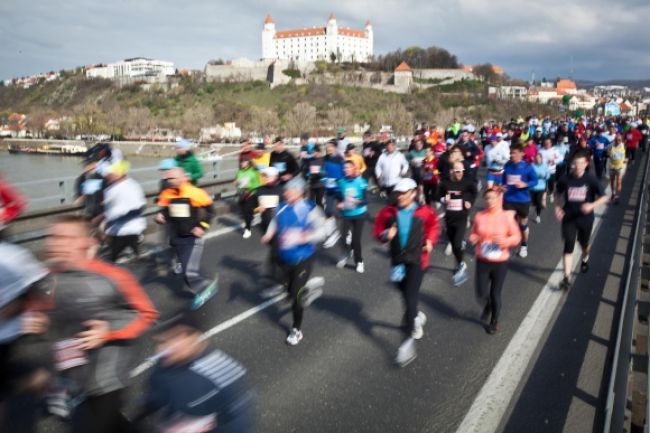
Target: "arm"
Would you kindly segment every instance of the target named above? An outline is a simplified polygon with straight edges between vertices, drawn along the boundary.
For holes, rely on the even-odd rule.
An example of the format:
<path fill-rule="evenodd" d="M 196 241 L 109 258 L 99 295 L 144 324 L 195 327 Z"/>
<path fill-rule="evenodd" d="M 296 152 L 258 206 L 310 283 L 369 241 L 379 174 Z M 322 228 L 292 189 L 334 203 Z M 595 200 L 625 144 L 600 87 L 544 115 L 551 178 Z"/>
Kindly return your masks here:
<path fill-rule="evenodd" d="M 521 231 L 514 217 L 515 216 L 509 213 L 506 219 L 507 229 L 507 233 L 506 237 L 499 246 L 503 248 L 512 248 L 518 245 L 521 241 Z"/>
<path fill-rule="evenodd" d="M 379 213 L 376 217 L 373 229 L 373 234 L 375 238 L 378 242 L 385 243 L 389 241 L 387 234 L 388 234 L 388 224 L 389 220 L 393 217 L 392 213 L 388 207 L 384 207 Z"/>
<path fill-rule="evenodd" d="M 404 155 L 400 153 L 401 157 L 401 161 L 400 162 L 401 166 L 401 170 L 400 172 L 401 176 L 403 176 L 407 174 L 409 168 L 409 164 Z"/>
<path fill-rule="evenodd" d="M 327 236 L 326 220 L 323 212 L 320 207 L 316 206 L 310 213 L 308 216 L 308 222 L 312 229 L 305 238 L 305 242 L 315 244 L 324 241 Z"/>
<path fill-rule="evenodd" d="M 478 224 L 481 218 L 480 213 L 476 215 L 475 216 L 474 221 L 471 227 L 469 236 L 468 237 L 470 244 L 475 245 L 480 242 L 480 235 L 478 232 Z"/>
<path fill-rule="evenodd" d="M 203 177 L 203 171 L 202 167 L 200 163 L 196 157 L 192 157 L 191 174 L 191 180 L 193 184 L 197 184 L 199 180 L 199 179 Z"/>
<path fill-rule="evenodd" d="M 439 219 L 436 214 L 429 205 L 424 209 L 427 209 L 428 216 L 425 220 L 425 224 L 424 228 L 425 232 L 425 245 L 432 247 L 437 243 L 439 236 L 440 230 L 440 226 Z"/>

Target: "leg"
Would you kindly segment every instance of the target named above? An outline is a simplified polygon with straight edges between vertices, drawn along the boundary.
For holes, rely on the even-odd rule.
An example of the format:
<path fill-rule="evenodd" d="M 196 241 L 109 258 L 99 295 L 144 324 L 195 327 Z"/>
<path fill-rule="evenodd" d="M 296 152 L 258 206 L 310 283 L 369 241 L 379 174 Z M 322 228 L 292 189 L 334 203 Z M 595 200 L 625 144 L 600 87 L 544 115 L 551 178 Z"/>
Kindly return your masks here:
<path fill-rule="evenodd" d="M 293 305 L 292 309 L 293 313 L 293 328 L 300 330 L 302 325 L 303 313 L 304 310 L 302 305 L 301 298 L 304 293 L 304 288 L 311 274 L 312 266 L 312 258 L 293 266 L 291 266 L 289 274 L 289 292 L 293 301 Z"/>
<path fill-rule="evenodd" d="M 109 242 L 110 249 L 110 253 L 109 260 L 114 263 L 118 259 L 120 255 L 128 245 L 128 241 L 126 236 L 111 236 Z"/>
<path fill-rule="evenodd" d="M 484 312 L 483 317 L 485 318 L 486 314 L 491 310 L 490 301 L 489 283 L 490 283 L 489 263 L 482 260 L 476 260 L 476 270 L 475 291 L 477 299 L 480 305 L 484 307 Z"/>
<path fill-rule="evenodd" d="M 175 241 L 177 248 L 177 254 L 182 266 L 184 279 L 191 293 L 195 295 L 201 292 L 209 284 L 207 280 L 201 276 L 199 269 L 203 248 L 203 238 L 187 237 L 185 238 L 177 238 Z"/>
<path fill-rule="evenodd" d="M 491 263 L 490 280 L 491 280 L 490 295 L 490 301 L 492 308 L 492 312 L 491 325 L 495 325 L 498 323 L 500 311 L 502 306 L 501 297 L 502 288 L 507 274 L 507 261 L 499 262 Z"/>
<path fill-rule="evenodd" d="M 362 238 L 364 222 L 365 217 L 361 216 L 362 217 L 355 218 L 351 220 L 352 238 L 352 249 L 354 253 L 354 258 L 355 264 L 361 263 L 363 262 L 362 251 Z"/>
<path fill-rule="evenodd" d="M 576 221 L 564 218 L 562 222 L 562 236 L 565 242 L 563 255 L 564 273 L 565 279 L 569 279 L 571 275 L 573 261 L 572 259 L 577 232 Z"/>
<path fill-rule="evenodd" d="M 404 279 L 399 285 L 403 296 L 405 307 L 405 324 L 404 331 L 406 335 L 406 338 L 410 338 L 413 332 L 415 324 L 414 322 L 418 312 L 418 305 L 419 291 L 423 276 L 423 272 L 419 265 L 406 265 L 406 274 Z"/>
<path fill-rule="evenodd" d="M 462 219 L 464 220 L 459 221 L 453 225 L 453 232 L 450 236 L 450 241 L 452 245 L 452 252 L 459 266 L 463 261 L 463 251 L 462 244 L 464 237 L 466 229 L 467 219 Z"/>
<path fill-rule="evenodd" d="M 89 432 L 100 433 L 116 433 L 128 431 L 129 424 L 121 413 L 122 399 L 123 390 L 119 390 L 97 396 L 89 396 L 73 411 L 71 421 L 72 433 L 85 433 Z"/>

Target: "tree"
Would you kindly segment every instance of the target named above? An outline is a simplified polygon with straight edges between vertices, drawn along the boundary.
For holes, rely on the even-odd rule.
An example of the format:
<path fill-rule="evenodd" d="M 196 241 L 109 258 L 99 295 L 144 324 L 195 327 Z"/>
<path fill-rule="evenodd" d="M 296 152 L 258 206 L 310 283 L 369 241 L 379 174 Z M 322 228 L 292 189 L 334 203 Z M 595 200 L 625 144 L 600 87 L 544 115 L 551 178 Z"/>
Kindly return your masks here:
<path fill-rule="evenodd" d="M 183 114 L 181 118 L 181 127 L 184 136 L 193 137 L 198 137 L 200 130 L 205 127 L 212 126 L 215 122 L 215 118 L 214 111 L 211 107 L 203 105 L 195 105 L 195 106 L 188 108 Z"/>
<path fill-rule="evenodd" d="M 328 127 L 333 129 L 340 128 L 347 128 L 351 125 L 352 121 L 352 115 L 347 109 L 338 107 L 328 110 L 327 115 Z"/>
<path fill-rule="evenodd" d="M 79 134 L 96 134 L 106 132 L 105 114 L 96 104 L 90 103 L 86 103 L 74 109 L 75 127 L 75 132 Z"/>
<path fill-rule="evenodd" d="M 288 133 L 292 137 L 297 136 L 302 131 L 313 129 L 316 119 L 316 108 L 308 103 L 302 102 L 297 104 L 294 108 L 285 114 L 284 121 L 285 127 Z"/>
<path fill-rule="evenodd" d="M 126 133 L 133 137 L 141 138 L 141 136 L 147 133 L 152 128 L 154 123 L 148 108 L 144 107 L 130 107 L 127 112 L 127 120 L 125 126 Z"/>
<path fill-rule="evenodd" d="M 39 109 L 34 110 L 27 116 L 26 125 L 29 131 L 40 139 L 45 131 L 45 124 L 54 116 L 48 111 L 46 111 Z"/>
<path fill-rule="evenodd" d="M 330 56 L 330 59 L 331 63 L 335 63 L 337 59 L 337 57 L 335 53 L 333 52 L 331 52 L 329 58 Z"/>
<path fill-rule="evenodd" d="M 251 110 L 249 125 L 249 132 L 260 134 L 274 134 L 276 133 L 280 122 L 277 113 L 269 109 L 254 106 Z"/>
<path fill-rule="evenodd" d="M 473 71 L 474 75 L 488 83 L 495 83 L 499 76 L 494 70 L 493 65 L 489 63 L 481 64 L 473 67 Z"/>
<path fill-rule="evenodd" d="M 386 106 L 382 111 L 377 113 L 375 121 L 377 128 L 381 125 L 391 125 L 393 132 L 397 135 L 407 135 L 412 133 L 414 124 L 413 116 L 402 103 L 397 102 Z"/>

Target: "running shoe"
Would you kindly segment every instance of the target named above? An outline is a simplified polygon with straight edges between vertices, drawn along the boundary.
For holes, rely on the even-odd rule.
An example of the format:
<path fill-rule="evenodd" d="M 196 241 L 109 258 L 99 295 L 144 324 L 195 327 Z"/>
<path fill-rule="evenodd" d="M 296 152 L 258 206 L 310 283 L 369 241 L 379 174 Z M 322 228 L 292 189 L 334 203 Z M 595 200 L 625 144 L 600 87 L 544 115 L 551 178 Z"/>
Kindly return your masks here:
<path fill-rule="evenodd" d="M 171 270 L 173 274 L 177 275 L 181 275 L 183 273 L 183 269 L 182 264 L 181 262 L 174 260 L 172 264 Z"/>
<path fill-rule="evenodd" d="M 345 243 L 347 246 L 351 245 L 352 241 L 352 232 L 350 231 L 348 231 L 346 235 Z"/>
<path fill-rule="evenodd" d="M 364 273 L 365 271 L 365 267 L 363 262 L 360 262 L 356 264 L 356 272 L 359 273 Z"/>
<path fill-rule="evenodd" d="M 395 359 L 395 363 L 400 367 L 404 367 L 414 360 L 417 355 L 415 345 L 415 340 L 412 338 L 408 338 L 401 344 L 399 348 Z"/>
<path fill-rule="evenodd" d="M 521 246 L 519 252 L 519 256 L 522 258 L 526 258 L 528 255 L 528 250 L 527 246 Z"/>
<path fill-rule="evenodd" d="M 452 246 L 450 242 L 448 242 L 444 252 L 446 256 L 450 256 L 452 253 Z"/>
<path fill-rule="evenodd" d="M 211 283 L 203 290 L 199 293 L 194 296 L 191 307 L 192 310 L 197 310 L 203 306 L 206 302 L 216 295 L 219 289 L 218 284 L 218 276 L 215 276 Z"/>
<path fill-rule="evenodd" d="M 260 292 L 260 296 L 266 299 L 267 298 L 271 298 L 279 295 L 286 291 L 286 286 L 283 284 L 276 284 L 276 285 L 269 287 L 265 289 Z"/>
<path fill-rule="evenodd" d="M 303 335 L 301 331 L 295 328 L 292 328 L 286 340 L 287 344 L 294 346 L 298 344 L 303 338 Z"/>
<path fill-rule="evenodd" d="M 423 327 L 426 323 L 427 319 L 425 314 L 422 312 L 420 310 L 414 320 L 414 329 L 411 335 L 413 339 L 418 340 L 423 337 Z"/>
<path fill-rule="evenodd" d="M 571 286 L 570 283 L 569 278 L 565 276 L 560 283 L 559 288 L 561 289 L 559 290 L 567 291 L 569 290 Z"/>
<path fill-rule="evenodd" d="M 538 214 L 535 218 L 535 222 L 538 224 L 542 223 L 541 222 L 541 218 Z"/>
<path fill-rule="evenodd" d="M 307 308 L 317 299 L 323 294 L 322 286 L 324 283 L 324 279 L 321 277 L 316 277 L 309 280 L 302 289 L 299 290 L 298 297 L 299 301 L 303 308 Z"/>
<path fill-rule="evenodd" d="M 251 236 L 251 231 L 247 229 L 245 229 L 242 236 L 243 239 L 249 239 Z"/>
<path fill-rule="evenodd" d="M 549 196 L 549 201 L 551 204 L 554 203 L 554 196 L 555 195 L 551 194 Z"/>
<path fill-rule="evenodd" d="M 580 269 L 581 273 L 587 273 L 589 269 L 588 257 L 586 260 L 582 260 L 581 262 Z"/>
<path fill-rule="evenodd" d="M 490 324 L 486 326 L 486 332 L 491 335 L 495 334 L 499 330 L 498 325 L 496 322 L 491 322 Z"/>
<path fill-rule="evenodd" d="M 336 263 L 336 267 L 341 269 L 345 267 L 352 256 L 352 252 L 349 252 L 344 256 Z"/>
<path fill-rule="evenodd" d="M 339 231 L 337 230 L 336 230 L 327 238 L 323 244 L 323 247 L 327 249 L 332 247 L 336 245 L 341 236 Z"/>
<path fill-rule="evenodd" d="M 468 276 L 467 267 L 465 263 L 466 262 L 461 262 L 457 270 L 452 277 L 452 281 L 454 286 L 459 286 L 466 282 L 468 280 Z"/>
<path fill-rule="evenodd" d="M 484 308 L 483 312 L 482 312 L 480 320 L 483 322 L 487 322 L 492 312 L 490 303 L 488 302 Z"/>

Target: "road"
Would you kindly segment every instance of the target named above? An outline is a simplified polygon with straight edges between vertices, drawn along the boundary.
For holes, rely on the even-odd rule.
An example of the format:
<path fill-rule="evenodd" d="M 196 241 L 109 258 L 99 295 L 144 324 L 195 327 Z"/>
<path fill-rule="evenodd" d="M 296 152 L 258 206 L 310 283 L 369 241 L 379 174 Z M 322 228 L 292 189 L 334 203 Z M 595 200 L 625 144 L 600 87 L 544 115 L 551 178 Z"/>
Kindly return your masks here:
<path fill-rule="evenodd" d="M 428 317 L 423 339 L 418 342 L 418 358 L 404 369 L 396 368 L 392 361 L 402 336 L 398 328 L 403 312 L 400 295 L 389 282 L 389 262 L 385 248 L 371 240 L 370 223 L 365 226 L 363 243 L 366 272 L 358 275 L 351 267 L 340 271 L 334 266 L 341 253 L 337 248 L 319 252 L 313 274 L 326 277 L 325 294 L 306 312 L 303 327 L 304 339 L 297 347 L 289 347 L 284 341 L 291 322 L 290 306 L 282 300 L 229 327 L 223 327 L 211 340 L 213 344 L 238 359 L 247 367 L 249 376 L 256 389 L 258 425 L 261 432 L 455 432 L 557 265 L 562 251 L 559 226 L 549 208 L 543 212 L 541 224 L 532 224 L 528 259 L 512 259 L 503 294 L 504 304 L 499 332 L 492 336 L 487 334 L 479 320 L 481 309 L 475 300 L 472 279 L 459 288 L 450 283 L 454 258 L 443 254 L 444 243 L 438 243 L 422 286 L 420 307 Z M 236 230 L 211 238 L 207 243 L 202 263 L 207 270 L 220 272 L 221 292 L 202 309 L 206 331 L 264 303 L 258 292 L 263 288 L 264 263 L 267 252 L 259 243 L 259 233 L 244 241 Z M 564 418 L 554 424 L 558 429 L 543 425 L 544 415 L 567 418 L 569 399 L 562 396 L 554 407 L 552 397 L 541 413 L 535 413 L 534 400 L 518 404 L 516 399 L 507 405 L 507 418 L 502 419 L 498 431 L 561 431 Z M 143 283 L 165 320 L 175 314 L 181 302 L 172 292 L 181 286 L 180 280 L 162 274 L 152 260 L 127 265 Z M 616 238 L 624 222 L 625 205 L 606 209 L 596 240 Z M 544 391 L 544 383 L 534 374 L 532 362 L 516 393 L 528 398 Z M 642 175 L 638 163 L 628 171 L 622 203 L 628 202 L 633 182 Z M 143 360 L 154 351 L 150 340 L 145 336 L 138 345 L 138 359 Z M 61 425 L 51 418 L 40 423 L 39 432 L 62 432 Z M 135 378 L 129 398 L 138 399 L 147 371 Z M 613 243 L 600 241 L 593 258 L 607 255 Z M 585 289 L 580 278 L 567 297 L 578 299 Z M 589 431 L 596 426 L 592 419 L 583 421 L 591 427 L 572 431 Z M 473 276 L 474 261 L 470 252 L 468 263 Z M 375 214 L 380 205 L 373 202 L 370 213 Z M 527 416 L 543 424 L 528 425 Z M 592 268 L 592 285 L 598 271 Z M 544 368 L 538 361 L 534 369 Z M 558 311 L 562 314 L 563 298 Z"/>

